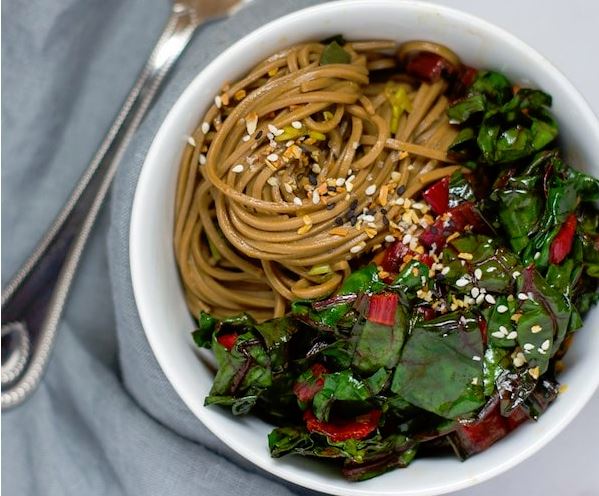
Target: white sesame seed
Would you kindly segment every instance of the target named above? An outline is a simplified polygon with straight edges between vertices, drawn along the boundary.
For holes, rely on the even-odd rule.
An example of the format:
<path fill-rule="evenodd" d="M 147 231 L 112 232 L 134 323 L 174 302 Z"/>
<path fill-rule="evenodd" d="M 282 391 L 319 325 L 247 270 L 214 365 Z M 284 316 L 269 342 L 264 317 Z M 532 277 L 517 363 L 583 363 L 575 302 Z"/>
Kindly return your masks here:
<path fill-rule="evenodd" d="M 350 252 L 354 254 L 360 252 L 364 247 L 364 245 L 360 244 L 356 245 L 355 245 L 350 248 Z"/>
<path fill-rule="evenodd" d="M 391 235 L 388 235 L 384 238 L 386 242 L 391 243 L 395 241 L 395 237 Z"/>
<path fill-rule="evenodd" d="M 372 184 L 366 188 L 365 193 L 367 196 L 371 196 L 375 194 L 376 190 L 376 185 L 374 184 Z"/>
<path fill-rule="evenodd" d="M 235 173 L 239 173 L 243 172 L 244 168 L 245 167 L 241 164 L 237 164 L 230 170 Z"/>
<path fill-rule="evenodd" d="M 499 330 L 502 334 L 507 335 L 508 333 L 508 331 L 506 327 L 502 325 L 500 325 L 499 328 Z"/>
<path fill-rule="evenodd" d="M 187 139 L 188 144 L 194 147 L 196 146 L 196 144 L 195 140 L 192 136 L 188 136 Z"/>
<path fill-rule="evenodd" d="M 497 331 L 490 334 L 494 337 L 500 339 L 504 338 L 504 334 L 501 332 Z"/>
<path fill-rule="evenodd" d="M 354 175 L 348 175 L 350 176 L 346 179 L 346 183 L 349 182 L 353 182 L 355 180 L 356 176 Z"/>
<path fill-rule="evenodd" d="M 479 296 L 480 292 L 479 288 L 475 287 L 474 286 L 471 290 L 471 294 L 473 298 L 477 298 Z"/>
<path fill-rule="evenodd" d="M 301 122 L 296 120 L 291 123 L 291 126 L 296 129 L 300 129 L 302 128 L 302 124 Z"/>
<path fill-rule="evenodd" d="M 321 169 L 319 165 L 318 164 L 314 164 L 312 167 L 312 172 L 316 173 L 314 174 L 319 174 L 321 171 Z"/>
<path fill-rule="evenodd" d="M 536 252 L 534 255 L 533 259 L 536 260 L 538 260 L 541 255 L 540 252 Z"/>
<path fill-rule="evenodd" d="M 469 296 L 467 295 L 465 295 L 463 299 L 464 303 L 468 305 L 473 305 L 475 302 L 475 300 Z"/>
<path fill-rule="evenodd" d="M 497 270 L 497 268 L 493 266 L 492 266 L 488 268 L 487 268 L 486 272 L 491 273 Z"/>
<path fill-rule="evenodd" d="M 349 181 L 346 181 L 345 186 L 346 190 L 348 193 L 352 191 L 354 186 L 353 187 L 353 183 Z"/>
<path fill-rule="evenodd" d="M 480 305 L 481 304 L 483 303 L 485 296 L 485 295 L 481 293 L 476 299 L 476 304 Z"/>
<path fill-rule="evenodd" d="M 495 298 L 491 295 L 490 294 L 486 294 L 485 297 L 485 301 L 490 304 L 495 304 L 496 302 Z"/>
<path fill-rule="evenodd" d="M 266 157 L 268 161 L 274 162 L 278 160 L 279 156 L 275 153 L 271 153 Z"/>
<path fill-rule="evenodd" d="M 450 269 L 450 267 L 449 266 L 445 266 L 441 271 L 442 276 L 443 275 L 447 275 L 449 273 Z"/>
<path fill-rule="evenodd" d="M 401 197 L 396 199 L 395 203 L 399 206 L 403 205 L 405 203 L 405 199 Z"/>
<path fill-rule="evenodd" d="M 412 208 L 418 210 L 423 210 L 421 209 L 425 208 L 424 204 L 417 202 L 416 202 L 412 204 Z"/>
<path fill-rule="evenodd" d="M 338 187 L 342 187 L 345 183 L 345 179 L 343 178 L 337 178 L 335 185 Z"/>
<path fill-rule="evenodd" d="M 538 325 L 533 325 L 531 328 L 531 332 L 534 334 L 538 333 L 542 331 L 542 326 Z"/>
<path fill-rule="evenodd" d="M 296 143 L 292 140 L 288 140 L 285 144 L 286 148 L 288 148 L 295 144 Z"/>
<path fill-rule="evenodd" d="M 243 142 L 248 142 L 250 139 L 250 135 L 247 135 L 247 134 L 243 136 L 242 139 Z"/>
<path fill-rule="evenodd" d="M 207 159 L 206 155 L 202 153 L 201 152 L 198 156 L 198 160 L 200 164 L 200 165 L 204 165 L 206 163 Z"/>
<path fill-rule="evenodd" d="M 472 360 L 477 361 L 481 361 L 481 357 L 476 355 L 474 355 L 473 357 L 472 355 Z"/>
<path fill-rule="evenodd" d="M 462 277 L 456 281 L 456 286 L 459 287 L 464 287 L 468 285 L 469 283 L 470 282 L 466 279 Z"/>
<path fill-rule="evenodd" d="M 512 277 L 515 279 L 521 275 L 521 273 L 519 271 L 515 271 L 512 273 Z"/>
<path fill-rule="evenodd" d="M 405 234 L 402 240 L 403 245 L 404 244 L 409 244 L 411 242 L 412 238 L 413 237 L 409 234 Z"/>
<path fill-rule="evenodd" d="M 362 218 L 364 222 L 373 222 L 375 221 L 375 217 L 373 215 L 367 214 L 368 215 L 363 215 Z"/>
<path fill-rule="evenodd" d="M 220 96 L 218 95 L 214 97 L 214 102 L 217 108 L 221 108 L 222 104 L 222 101 Z"/>
<path fill-rule="evenodd" d="M 505 305 L 499 305 L 497 308 L 497 312 L 501 314 L 502 314 L 508 311 L 508 307 Z"/>
<path fill-rule="evenodd" d="M 474 385 L 478 385 L 478 378 L 476 377 L 472 379 L 471 384 Z"/>
<path fill-rule="evenodd" d="M 512 331 L 505 337 L 508 339 L 512 340 L 517 338 L 518 336 L 517 332 L 516 331 Z"/>
<path fill-rule="evenodd" d="M 272 186 L 278 186 L 279 184 L 279 182 L 277 178 L 273 176 L 272 175 L 269 179 L 268 177 L 267 183 Z"/>
<path fill-rule="evenodd" d="M 514 358 L 513 357 L 513 362 L 514 366 L 519 367 L 520 367 L 526 362 L 526 358 L 524 356 L 521 352 L 517 352 Z"/>
<path fill-rule="evenodd" d="M 544 350 L 548 350 L 550 346 L 550 342 L 549 339 L 547 339 L 541 344 L 541 348 Z"/>
<path fill-rule="evenodd" d="M 287 193 L 292 193 L 293 189 L 291 184 L 287 183 L 284 183 L 284 187 Z"/>
<path fill-rule="evenodd" d="M 316 205 L 320 203 L 320 195 L 318 191 L 316 190 L 314 190 L 312 194 L 312 203 Z"/>
<path fill-rule="evenodd" d="M 209 132 L 210 128 L 210 124 L 207 122 L 203 122 L 201 126 L 201 130 L 203 134 L 207 134 Z"/>
<path fill-rule="evenodd" d="M 543 350 L 543 349 L 539 347 L 537 350 L 539 354 L 545 355 L 546 354 L 546 350 Z"/>
<path fill-rule="evenodd" d="M 299 197 L 295 196 L 293 200 L 293 203 L 298 206 L 300 206 L 302 205 L 302 201 Z"/>
<path fill-rule="evenodd" d="M 278 128 L 272 124 L 268 124 L 267 129 L 268 127 L 269 133 L 270 131 L 273 135 L 273 136 L 277 134 Z"/>
<path fill-rule="evenodd" d="M 524 293 L 520 293 L 517 295 L 519 300 L 523 301 L 528 300 L 528 295 Z"/>
<path fill-rule="evenodd" d="M 534 349 L 534 345 L 533 345 L 530 343 L 526 343 L 523 345 L 523 349 L 526 351 L 530 351 Z"/>

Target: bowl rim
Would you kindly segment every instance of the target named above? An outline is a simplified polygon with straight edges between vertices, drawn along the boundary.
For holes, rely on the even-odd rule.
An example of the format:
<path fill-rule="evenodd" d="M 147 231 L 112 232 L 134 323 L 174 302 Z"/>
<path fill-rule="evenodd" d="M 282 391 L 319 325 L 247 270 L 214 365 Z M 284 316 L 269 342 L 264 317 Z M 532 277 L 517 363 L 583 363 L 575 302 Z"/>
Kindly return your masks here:
<path fill-rule="evenodd" d="M 144 332 L 154 355 L 169 382 L 189 409 L 208 429 L 231 449 L 262 469 L 282 479 L 313 490 L 342 495 L 365 495 L 364 489 L 341 488 L 334 484 L 321 483 L 293 470 L 287 470 L 284 477 L 262 462 L 260 458 L 253 457 L 251 447 L 240 446 L 232 437 L 218 430 L 218 426 L 197 412 L 189 403 L 179 384 L 171 380 L 165 357 L 154 334 L 148 331 L 152 324 L 144 318 L 143 290 L 139 276 L 141 269 L 137 264 L 138 254 L 142 248 L 136 240 L 136 228 L 144 211 L 138 193 L 149 180 L 146 164 L 153 161 L 161 146 L 161 137 L 171 125 L 178 108 L 197 92 L 198 81 L 204 73 L 212 72 L 224 60 L 235 54 L 242 46 L 255 44 L 272 27 L 297 21 L 315 14 L 332 13 L 341 6 L 345 9 L 367 5 L 372 9 L 401 6 L 418 10 L 425 14 L 438 13 L 464 24 L 474 24 L 520 51 L 527 51 L 546 71 L 550 71 L 576 105 L 578 110 L 584 113 L 581 117 L 592 125 L 589 130 L 599 143 L 599 121 L 586 100 L 560 70 L 536 50 L 507 30 L 477 16 L 454 8 L 416 0 L 337 0 L 312 6 L 298 10 L 264 24 L 241 38 L 225 50 L 214 57 L 210 63 L 197 73 L 176 100 L 153 138 L 145 158 L 135 189 L 129 232 L 129 257 L 133 290 L 136 306 Z M 542 448 L 566 427 L 588 402 L 599 385 L 599 371 L 590 378 L 587 386 L 576 398 L 558 421 L 550 425 L 542 437 L 533 441 L 528 447 L 502 463 L 498 463 L 482 472 L 477 472 L 475 477 L 465 477 L 458 481 L 439 486 L 424 488 L 420 490 L 409 490 L 411 495 L 430 495 L 447 493 L 475 485 L 491 478 L 515 466 Z M 379 495 L 409 494 L 392 489 L 375 491 Z"/>

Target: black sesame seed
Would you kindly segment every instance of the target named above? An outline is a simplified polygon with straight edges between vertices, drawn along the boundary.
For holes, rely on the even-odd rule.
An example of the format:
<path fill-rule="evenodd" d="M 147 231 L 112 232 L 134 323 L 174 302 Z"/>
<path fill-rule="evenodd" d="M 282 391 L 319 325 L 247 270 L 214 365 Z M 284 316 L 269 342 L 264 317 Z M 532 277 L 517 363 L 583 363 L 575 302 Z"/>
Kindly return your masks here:
<path fill-rule="evenodd" d="M 380 211 L 380 213 L 384 215 L 387 214 L 387 209 L 385 208 L 381 208 Z"/>
<path fill-rule="evenodd" d="M 327 190 L 331 192 L 336 192 L 336 187 L 334 186 L 329 186 L 328 185 Z"/>
<path fill-rule="evenodd" d="M 356 226 L 355 225 L 357 222 L 357 217 L 356 215 L 352 215 L 351 217 L 350 215 L 350 222 L 352 226 Z"/>
<path fill-rule="evenodd" d="M 358 204 L 358 200 L 356 199 L 354 199 L 350 204 L 350 210 L 355 210 L 357 208 Z"/>
<path fill-rule="evenodd" d="M 263 130 L 259 130 L 255 137 L 256 140 L 258 140 L 262 137 L 263 133 Z"/>
<path fill-rule="evenodd" d="M 312 186 L 316 186 L 317 184 L 317 176 L 313 173 L 309 173 L 308 177 L 309 181 Z"/>
<path fill-rule="evenodd" d="M 331 203 L 327 205 L 326 208 L 328 210 L 332 210 L 335 206 L 335 204 L 333 203 Z"/>
<path fill-rule="evenodd" d="M 386 216 L 383 216 L 382 220 L 384 225 L 388 226 L 390 222 L 389 220 Z"/>
<path fill-rule="evenodd" d="M 340 217 L 336 217 L 335 219 L 335 223 L 339 226 L 343 225 L 344 222 L 342 218 Z"/>
<path fill-rule="evenodd" d="M 397 189 L 397 193 L 398 195 L 402 195 L 406 190 L 405 186 L 401 185 L 403 186 L 398 187 Z"/>

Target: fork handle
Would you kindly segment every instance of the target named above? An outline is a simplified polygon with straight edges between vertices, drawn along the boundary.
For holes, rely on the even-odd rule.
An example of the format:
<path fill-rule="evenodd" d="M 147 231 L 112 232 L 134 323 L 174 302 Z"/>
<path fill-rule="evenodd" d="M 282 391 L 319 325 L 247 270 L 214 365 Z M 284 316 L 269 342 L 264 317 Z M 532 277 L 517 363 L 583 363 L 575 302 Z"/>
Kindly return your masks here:
<path fill-rule="evenodd" d="M 197 27 L 202 21 L 196 12 L 182 4 L 175 3 L 165 27 L 146 64 L 99 148 L 58 215 L 33 252 L 3 290 L 1 295 L 3 348 L 1 410 L 14 407 L 26 400 L 39 384 L 45 370 L 55 339 L 58 324 L 83 251 L 121 159 L 127 147 L 155 98 L 167 74 L 187 45 Z M 31 341 L 31 348 L 25 339 L 16 339 L 16 334 L 23 335 L 23 328 Z M 19 364 L 20 370 L 5 370 L 11 363 Z M 28 365 L 22 366 L 25 357 Z M 9 359 L 18 354 L 18 359 Z"/>

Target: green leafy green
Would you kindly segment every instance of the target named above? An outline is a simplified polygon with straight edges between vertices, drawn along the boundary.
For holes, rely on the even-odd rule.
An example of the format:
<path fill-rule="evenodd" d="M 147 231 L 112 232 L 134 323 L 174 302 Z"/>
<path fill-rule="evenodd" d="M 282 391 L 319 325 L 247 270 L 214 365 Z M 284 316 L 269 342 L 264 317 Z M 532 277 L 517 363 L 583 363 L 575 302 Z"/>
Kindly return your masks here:
<path fill-rule="evenodd" d="M 335 64 L 347 64 L 351 62 L 351 57 L 349 53 L 341 47 L 341 45 L 337 41 L 333 41 L 327 45 L 326 45 L 321 55 L 320 61 L 320 65 Z"/>
<path fill-rule="evenodd" d="M 454 313 L 439 318 L 417 324 L 406 342 L 402 356 L 395 373 L 391 389 L 413 405 L 446 418 L 453 418 L 470 413 L 484 404 L 482 368 L 483 344 L 477 321 L 473 316 Z"/>

